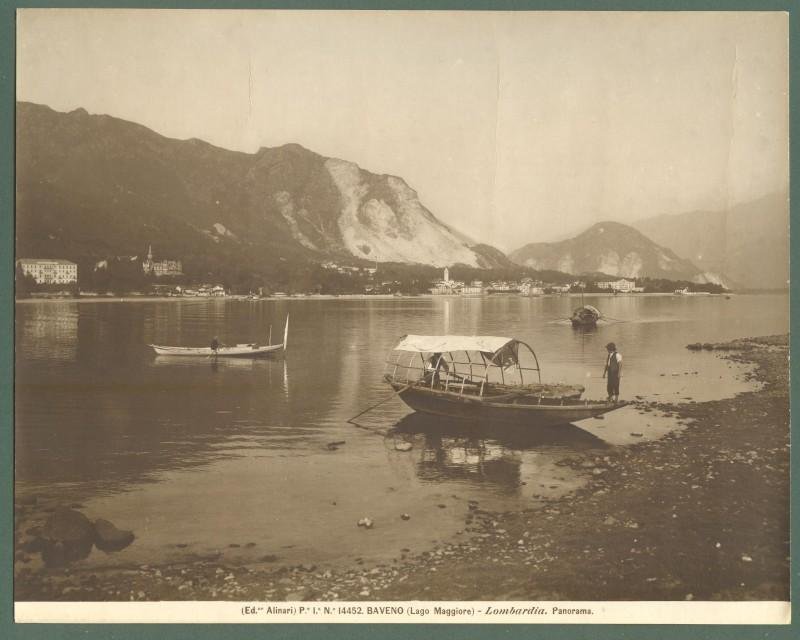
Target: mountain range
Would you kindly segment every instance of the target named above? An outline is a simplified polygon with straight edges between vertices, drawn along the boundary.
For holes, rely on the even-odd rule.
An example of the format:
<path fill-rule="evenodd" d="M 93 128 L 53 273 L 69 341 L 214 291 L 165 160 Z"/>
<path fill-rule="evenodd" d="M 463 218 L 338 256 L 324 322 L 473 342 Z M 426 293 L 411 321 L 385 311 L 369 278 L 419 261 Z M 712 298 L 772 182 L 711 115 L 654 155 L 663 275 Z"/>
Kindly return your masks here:
<path fill-rule="evenodd" d="M 558 242 L 528 244 L 507 256 L 498 249 L 472 239 L 438 220 L 401 177 L 369 172 L 346 160 L 326 157 L 294 143 L 247 153 L 220 148 L 198 139 L 170 139 L 138 124 L 106 115 L 91 115 L 81 108 L 65 114 L 42 105 L 17 102 L 16 250 L 19 257 L 60 257 L 86 265 L 113 256 L 142 255 L 151 244 L 158 259 L 179 258 L 188 274 L 265 274 L 283 265 L 307 265 L 326 261 L 411 263 L 441 267 L 459 264 L 482 268 L 510 268 L 515 265 L 578 275 L 600 273 L 618 277 L 651 277 L 759 288 L 785 288 L 788 277 L 788 207 L 785 195 L 769 196 L 723 213 L 702 211 L 653 217 L 630 226 L 614 222 L 600 222 L 574 238 Z"/>
<path fill-rule="evenodd" d="M 657 244 L 631 226 L 611 221 L 606 221 L 595 224 L 574 238 L 552 243 L 530 243 L 509 254 L 511 260 L 520 265 L 539 270 L 550 269 L 578 275 L 598 273 L 627 278 L 648 277 L 691 281 L 699 283 L 720 282 L 720 277 L 716 274 L 703 272 L 690 261 L 679 257 L 671 250 Z"/>
<path fill-rule="evenodd" d="M 189 268 L 194 262 L 213 270 L 213 264 L 234 260 L 253 269 L 280 261 L 316 261 L 336 259 L 427 264 L 437 266 L 460 264 L 487 268 L 510 265 L 503 252 L 473 241 L 438 220 L 420 201 L 415 191 L 400 177 L 370 173 L 348 161 L 322 156 L 296 144 L 261 149 L 252 154 L 221 149 L 200 140 L 171 140 L 141 125 L 104 115 L 91 115 L 82 109 L 63 114 L 45 106 L 21 102 L 17 106 L 17 252 L 21 256 L 57 256 L 75 260 L 142 253 L 151 243 L 158 257 L 180 257 Z"/>
<path fill-rule="evenodd" d="M 789 218 L 787 193 L 777 193 L 731 207 L 728 211 L 696 211 L 683 214 L 658 216 L 637 222 L 633 226 L 657 243 L 671 248 L 679 255 L 690 260 L 702 270 L 721 274 L 733 286 L 741 288 L 787 288 L 789 276 Z"/>

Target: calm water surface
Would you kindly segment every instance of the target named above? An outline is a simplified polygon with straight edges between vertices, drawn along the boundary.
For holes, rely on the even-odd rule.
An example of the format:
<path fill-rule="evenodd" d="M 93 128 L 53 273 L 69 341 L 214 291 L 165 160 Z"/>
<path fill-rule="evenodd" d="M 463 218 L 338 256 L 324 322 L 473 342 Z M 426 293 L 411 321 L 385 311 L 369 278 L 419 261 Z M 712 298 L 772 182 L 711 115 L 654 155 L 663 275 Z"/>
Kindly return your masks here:
<path fill-rule="evenodd" d="M 535 347 L 546 381 L 582 382 L 590 399 L 606 396 L 602 372 L 606 342 L 615 341 L 624 357 L 622 397 L 682 401 L 723 398 L 748 388 L 741 369 L 709 353 L 687 352 L 685 344 L 788 331 L 788 295 L 730 297 L 586 296 L 607 316 L 624 322 L 610 322 L 584 334 L 563 321 L 580 300 L 566 297 L 422 298 L 367 300 L 33 302 L 16 305 L 16 491 L 82 502 L 89 517 L 103 517 L 138 534 L 133 546 L 113 555 L 95 550 L 83 564 L 155 563 L 197 554 L 222 554 L 227 561 L 255 561 L 271 554 L 286 563 L 388 560 L 407 547 L 417 551 L 461 533 L 468 499 L 478 500 L 483 508 L 514 509 L 576 490 L 585 480 L 580 474 L 555 462 L 572 452 L 608 448 L 659 436 L 678 426 L 670 419 L 627 408 L 568 427 L 537 432 L 441 422 L 412 412 L 396 397 L 358 420 L 363 429 L 347 424 L 347 419 L 388 394 L 381 380 L 385 357 L 402 334 L 488 334 L 518 337 Z M 292 318 L 286 359 L 219 361 L 154 357 L 148 343 L 205 347 L 215 334 L 225 343 L 265 340 L 270 324 L 277 339 L 287 312 Z M 354 525 L 364 515 L 376 521 L 369 532 Z M 399 440 L 414 443 L 410 453 L 395 450 Z M 337 450 L 328 450 L 327 443 L 345 441 Z"/>

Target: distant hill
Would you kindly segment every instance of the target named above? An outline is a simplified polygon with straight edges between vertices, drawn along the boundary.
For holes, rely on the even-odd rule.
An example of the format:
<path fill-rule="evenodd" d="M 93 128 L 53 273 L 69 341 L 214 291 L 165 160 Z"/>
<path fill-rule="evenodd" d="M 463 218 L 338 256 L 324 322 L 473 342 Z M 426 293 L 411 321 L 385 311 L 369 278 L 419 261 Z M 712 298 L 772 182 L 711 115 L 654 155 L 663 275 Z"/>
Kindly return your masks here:
<path fill-rule="evenodd" d="M 296 144 L 261 149 L 253 155 L 219 148 L 200 140 L 172 140 L 140 125 L 105 115 L 89 115 L 83 108 L 64 114 L 40 105 L 17 102 L 17 255 L 36 257 L 60 257 L 85 262 L 114 255 L 141 255 L 151 243 L 157 258 L 182 258 L 185 270 L 210 274 L 222 269 L 259 270 L 281 263 L 310 263 L 333 259 L 426 264 L 436 266 L 464 265 L 489 268 L 508 266 L 506 255 L 491 247 L 478 245 L 438 220 L 419 200 L 415 191 L 400 177 L 372 174 L 345 160 L 325 157 Z"/>
<path fill-rule="evenodd" d="M 614 276 L 631 278 L 644 277 L 691 281 L 700 283 L 717 282 L 715 274 L 704 273 L 688 260 L 680 258 L 671 250 L 657 244 L 632 227 L 617 222 L 599 222 L 574 238 L 552 243 L 530 243 L 512 252 L 509 256 L 515 263 L 539 270 L 550 269 L 578 275 L 585 274 L 602 273 Z"/>
<path fill-rule="evenodd" d="M 697 211 L 678 215 L 662 215 L 635 223 L 635 227 L 649 237 L 695 263 L 701 269 L 721 273 L 738 287 L 753 288 L 786 288 L 789 276 L 789 217 L 787 194 L 773 194 L 755 201 L 735 206 L 726 212 Z"/>

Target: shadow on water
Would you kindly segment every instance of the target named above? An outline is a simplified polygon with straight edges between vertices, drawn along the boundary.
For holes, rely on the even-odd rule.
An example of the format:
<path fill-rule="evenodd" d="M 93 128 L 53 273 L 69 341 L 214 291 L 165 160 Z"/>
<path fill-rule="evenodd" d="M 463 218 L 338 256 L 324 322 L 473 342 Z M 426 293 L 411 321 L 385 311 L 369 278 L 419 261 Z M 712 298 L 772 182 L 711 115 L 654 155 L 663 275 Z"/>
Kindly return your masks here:
<path fill-rule="evenodd" d="M 577 450 L 602 449 L 608 446 L 605 442 L 573 425 L 541 428 L 520 427 L 512 425 L 485 425 L 432 416 L 420 413 L 414 413 L 406 416 L 397 423 L 393 433 L 403 435 L 406 440 L 413 441 L 416 447 L 422 450 L 416 469 L 417 477 L 427 481 L 456 480 L 484 484 L 488 482 L 506 492 L 513 492 L 526 483 L 524 479 L 534 477 L 541 479 L 563 471 L 553 465 L 558 459 Z"/>
<path fill-rule="evenodd" d="M 574 334 L 582 336 L 583 335 L 590 335 L 596 333 L 599 327 L 595 324 L 596 325 L 571 325 Z"/>
<path fill-rule="evenodd" d="M 398 433 L 413 435 L 420 434 L 431 437 L 450 437 L 477 440 L 489 440 L 507 447 L 521 450 L 555 446 L 581 449 L 590 448 L 601 448 L 607 446 L 603 440 L 572 424 L 549 427 L 533 427 L 500 423 L 493 424 L 477 423 L 426 414 L 419 412 L 414 412 L 402 418 L 395 426 L 394 430 Z"/>

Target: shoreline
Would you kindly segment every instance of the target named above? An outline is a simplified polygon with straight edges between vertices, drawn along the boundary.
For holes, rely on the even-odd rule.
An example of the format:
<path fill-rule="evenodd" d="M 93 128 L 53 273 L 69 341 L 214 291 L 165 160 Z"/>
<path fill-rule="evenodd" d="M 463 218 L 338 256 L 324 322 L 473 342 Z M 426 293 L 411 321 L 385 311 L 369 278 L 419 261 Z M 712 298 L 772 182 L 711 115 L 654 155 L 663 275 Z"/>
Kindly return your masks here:
<path fill-rule="evenodd" d="M 405 553 L 390 563 L 339 568 L 305 565 L 275 567 L 268 564 L 238 565 L 209 557 L 176 563 L 96 570 L 83 568 L 31 570 L 25 567 L 24 552 L 17 550 L 15 566 L 15 599 L 84 601 L 147 600 L 383 600 L 789 600 L 789 431 L 788 336 L 736 340 L 717 346 L 718 356 L 756 365 L 751 375 L 762 387 L 725 400 L 679 404 L 638 405 L 643 414 L 656 407 L 689 422 L 686 428 L 656 440 L 613 448 L 604 454 L 566 454 L 559 463 L 584 471 L 589 481 L 571 496 L 555 499 L 538 508 L 499 513 L 485 511 L 472 500 L 461 533 L 450 541 L 422 554 Z M 31 507 L 16 505 L 20 526 Z"/>
<path fill-rule="evenodd" d="M 420 299 L 499 299 L 520 298 L 525 299 L 560 298 L 583 298 L 675 297 L 679 299 L 708 298 L 723 298 L 733 296 L 756 295 L 788 295 L 788 290 L 768 290 L 764 291 L 719 293 L 704 295 L 678 295 L 670 292 L 658 293 L 623 293 L 619 294 L 603 293 L 589 293 L 545 294 L 530 296 L 518 294 L 471 294 L 467 295 L 445 294 L 405 294 L 398 296 L 391 294 L 311 294 L 296 296 L 266 296 L 252 300 L 244 296 L 150 296 L 142 295 L 120 296 L 57 296 L 18 298 L 13 299 L 16 304 L 51 303 L 61 302 L 95 303 L 170 302 L 217 302 L 221 301 L 256 302 L 335 300 L 400 300 L 404 301 Z"/>

